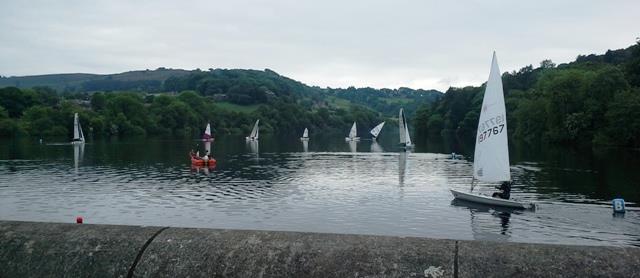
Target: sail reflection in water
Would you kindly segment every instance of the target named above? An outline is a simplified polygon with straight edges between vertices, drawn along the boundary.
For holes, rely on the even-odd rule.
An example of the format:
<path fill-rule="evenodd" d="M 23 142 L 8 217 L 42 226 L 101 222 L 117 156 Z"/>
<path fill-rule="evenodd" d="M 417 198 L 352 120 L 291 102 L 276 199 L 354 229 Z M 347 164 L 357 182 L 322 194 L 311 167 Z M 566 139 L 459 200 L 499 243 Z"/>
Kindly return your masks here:
<path fill-rule="evenodd" d="M 357 141 L 347 141 L 348 143 L 350 152 L 355 153 L 357 152 Z"/>
<path fill-rule="evenodd" d="M 371 152 L 384 152 L 384 150 L 380 144 L 377 141 L 373 140 L 371 146 Z"/>
<path fill-rule="evenodd" d="M 84 156 L 84 152 L 85 144 L 73 144 L 74 152 L 74 166 L 75 172 L 77 175 L 79 165 L 82 161 Z"/>
<path fill-rule="evenodd" d="M 306 152 L 304 153 L 308 152 L 308 147 L 309 141 L 307 140 L 301 140 L 303 148 L 303 152 Z"/>
<path fill-rule="evenodd" d="M 403 186 L 404 185 L 404 181 L 405 179 L 408 155 L 408 152 L 400 152 L 399 155 L 399 185 Z"/>

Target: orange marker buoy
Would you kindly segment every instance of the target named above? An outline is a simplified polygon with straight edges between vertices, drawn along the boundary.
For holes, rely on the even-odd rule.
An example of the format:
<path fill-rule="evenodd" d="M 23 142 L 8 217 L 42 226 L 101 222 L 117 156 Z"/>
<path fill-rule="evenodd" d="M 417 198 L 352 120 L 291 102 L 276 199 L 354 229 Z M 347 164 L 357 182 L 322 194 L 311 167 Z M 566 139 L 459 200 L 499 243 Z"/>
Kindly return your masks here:
<path fill-rule="evenodd" d="M 83 218 L 80 216 L 79 215 L 76 219 L 76 223 L 78 224 L 82 224 L 83 222 Z"/>

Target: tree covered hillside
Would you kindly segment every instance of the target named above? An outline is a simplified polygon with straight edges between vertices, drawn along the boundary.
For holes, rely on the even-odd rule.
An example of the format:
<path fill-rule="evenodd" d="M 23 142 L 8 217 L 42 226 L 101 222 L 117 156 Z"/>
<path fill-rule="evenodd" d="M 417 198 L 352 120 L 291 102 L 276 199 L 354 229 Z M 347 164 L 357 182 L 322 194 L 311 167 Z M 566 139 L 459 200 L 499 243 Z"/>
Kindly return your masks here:
<path fill-rule="evenodd" d="M 502 77 L 505 93 L 509 131 L 510 136 L 530 142 L 546 142 L 566 144 L 606 144 L 640 146 L 640 42 L 628 48 L 610 51 L 602 55 L 577 56 L 576 61 L 566 64 L 556 65 L 548 60 L 543 61 L 539 67 L 526 66 L 518 71 L 504 73 Z M 422 134 L 453 135 L 463 138 L 474 138 L 485 86 L 479 87 L 450 88 L 437 103 L 423 105 L 415 115 L 415 123 L 417 131 Z"/>

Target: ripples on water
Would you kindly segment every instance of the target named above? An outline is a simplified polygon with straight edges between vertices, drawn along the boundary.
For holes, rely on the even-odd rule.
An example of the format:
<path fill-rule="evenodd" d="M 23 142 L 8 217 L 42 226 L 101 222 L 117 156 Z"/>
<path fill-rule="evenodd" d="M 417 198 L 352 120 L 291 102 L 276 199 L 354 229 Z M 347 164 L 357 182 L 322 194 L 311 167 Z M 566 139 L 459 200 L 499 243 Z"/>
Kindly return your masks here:
<path fill-rule="evenodd" d="M 578 194 L 555 191 L 541 171 L 546 166 L 531 162 L 518 163 L 511 168 L 515 184 L 512 195 L 524 200 L 541 203 L 535 212 L 490 208 L 452 200 L 449 188 L 469 188 L 472 163 L 465 160 L 451 160 L 448 155 L 428 153 L 268 152 L 259 154 L 242 151 L 220 154 L 216 169 L 190 168 L 186 159 L 177 163 L 155 160 L 126 161 L 118 164 L 101 163 L 98 158 L 91 159 L 91 145 L 87 145 L 82 157 L 63 157 L 41 160 L 0 160 L 0 219 L 69 222 L 80 214 L 90 223 L 96 223 L 277 230 L 411 236 L 442 238 L 595 245 L 640 246 L 640 216 L 632 210 L 622 218 L 613 217 L 608 203 Z M 479 185 L 478 190 L 491 193 L 491 185 Z"/>

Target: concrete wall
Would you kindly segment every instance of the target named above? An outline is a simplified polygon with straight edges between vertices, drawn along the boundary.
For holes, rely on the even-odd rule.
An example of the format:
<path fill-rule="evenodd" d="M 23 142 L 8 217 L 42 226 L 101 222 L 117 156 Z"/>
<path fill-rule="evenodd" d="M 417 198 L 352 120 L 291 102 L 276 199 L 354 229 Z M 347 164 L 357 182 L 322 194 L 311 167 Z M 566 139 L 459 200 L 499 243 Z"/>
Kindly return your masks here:
<path fill-rule="evenodd" d="M 619 277 L 640 277 L 640 248 L 593 247 L 471 241 L 443 240 L 420 238 L 284 232 L 226 230 L 74 224 L 64 224 L 0 221 L 0 277 L 390 277 L 585 277 L 596 276 Z"/>

